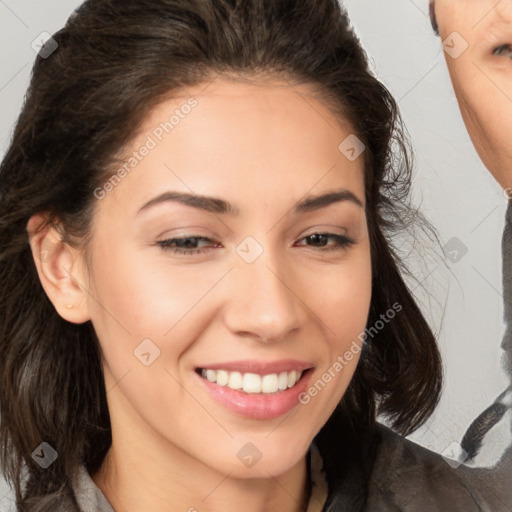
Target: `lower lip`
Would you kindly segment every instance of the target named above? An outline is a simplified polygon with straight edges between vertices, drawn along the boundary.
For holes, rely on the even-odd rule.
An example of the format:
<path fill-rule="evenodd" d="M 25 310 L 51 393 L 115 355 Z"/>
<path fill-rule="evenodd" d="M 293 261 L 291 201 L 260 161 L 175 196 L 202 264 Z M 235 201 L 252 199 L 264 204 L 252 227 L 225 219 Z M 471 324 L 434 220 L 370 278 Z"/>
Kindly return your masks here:
<path fill-rule="evenodd" d="M 276 418 L 281 416 L 289 412 L 295 407 L 300 404 L 298 396 L 306 390 L 312 369 L 303 372 L 301 379 L 291 388 L 271 394 L 249 394 L 242 391 L 232 389 L 226 386 L 220 386 L 196 374 L 211 396 L 222 405 L 231 411 L 247 418 L 265 420 Z"/>

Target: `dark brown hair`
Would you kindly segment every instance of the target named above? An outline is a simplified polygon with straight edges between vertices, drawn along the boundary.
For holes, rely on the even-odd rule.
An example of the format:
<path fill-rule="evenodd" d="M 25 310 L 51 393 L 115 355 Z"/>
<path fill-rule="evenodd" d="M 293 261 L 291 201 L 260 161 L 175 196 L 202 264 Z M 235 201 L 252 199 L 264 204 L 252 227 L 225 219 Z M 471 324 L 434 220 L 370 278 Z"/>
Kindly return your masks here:
<path fill-rule="evenodd" d="M 0 171 L 0 351 L 1 460 L 4 474 L 15 486 L 19 510 L 58 511 L 59 496 L 69 492 L 71 479 L 81 463 L 92 473 L 98 469 L 111 443 L 110 421 L 100 361 L 100 345 L 90 322 L 78 325 L 67 322 L 58 315 L 41 287 L 29 246 L 26 225 L 33 213 L 48 212 L 49 222 L 61 224 L 66 240 L 86 239 L 95 203 L 93 190 L 107 178 L 112 159 L 135 135 L 149 109 L 182 88 L 202 83 L 219 74 L 250 78 L 259 74 L 316 86 L 324 98 L 348 120 L 367 149 L 364 153 L 367 215 L 371 241 L 373 287 L 368 326 L 372 326 L 397 302 L 404 309 L 363 345 L 359 366 L 340 405 L 361 428 L 370 428 L 380 411 L 400 433 L 409 434 L 428 418 L 438 402 L 442 374 L 438 349 L 433 334 L 401 276 L 402 267 L 393 247 L 394 235 L 402 233 L 417 216 L 407 203 L 411 176 L 411 160 L 396 103 L 385 87 L 369 71 L 366 56 L 350 27 L 346 14 L 335 0 L 87 0 L 70 18 L 65 27 L 53 36 L 59 47 L 50 56 L 37 58 L 24 105 Z M 58 459 L 45 471 L 30 456 L 43 440 L 58 451 Z"/>

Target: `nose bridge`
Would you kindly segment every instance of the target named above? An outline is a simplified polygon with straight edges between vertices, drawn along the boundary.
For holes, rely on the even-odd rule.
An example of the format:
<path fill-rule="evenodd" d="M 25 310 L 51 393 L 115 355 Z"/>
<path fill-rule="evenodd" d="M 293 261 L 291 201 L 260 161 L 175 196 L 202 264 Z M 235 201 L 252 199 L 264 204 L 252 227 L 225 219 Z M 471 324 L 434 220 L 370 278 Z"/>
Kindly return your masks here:
<path fill-rule="evenodd" d="M 278 341 L 291 332 L 299 328 L 304 319 L 304 313 L 301 303 L 293 290 L 292 269 L 283 258 L 268 250 L 263 250 L 259 257 L 250 263 L 241 258 L 237 262 L 231 278 L 229 305 L 226 315 L 226 323 L 231 331 L 239 334 L 252 335 L 262 341 Z"/>

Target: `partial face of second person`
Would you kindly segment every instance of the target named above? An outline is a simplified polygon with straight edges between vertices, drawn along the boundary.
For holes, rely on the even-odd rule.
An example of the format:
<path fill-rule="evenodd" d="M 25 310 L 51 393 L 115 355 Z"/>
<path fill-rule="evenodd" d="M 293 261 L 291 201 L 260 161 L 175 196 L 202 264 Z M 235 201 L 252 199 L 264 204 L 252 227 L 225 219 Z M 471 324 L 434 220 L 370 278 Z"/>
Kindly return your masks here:
<path fill-rule="evenodd" d="M 297 468 L 313 439 L 336 407 L 352 378 L 359 356 L 357 352 L 335 373 L 332 365 L 348 350 L 366 325 L 371 295 L 370 249 L 365 210 L 363 155 L 352 162 L 337 147 L 353 132 L 348 124 L 340 122 L 305 86 L 291 87 L 282 83 L 252 85 L 218 79 L 208 85 L 188 89 L 182 96 L 162 103 L 148 116 L 140 133 L 124 154 L 125 161 L 143 146 L 151 148 L 131 172 L 99 201 L 92 225 L 89 267 L 86 306 L 103 349 L 110 412 L 115 443 L 124 450 L 122 460 L 129 461 L 131 452 L 141 473 L 146 460 L 150 472 L 162 467 L 174 478 L 184 468 L 197 470 L 197 480 L 183 485 L 202 484 L 200 467 L 238 478 L 268 478 Z M 274 375 L 289 372 L 289 391 L 272 390 L 276 377 L 267 378 L 268 389 L 257 392 L 258 378 L 247 378 L 250 393 L 230 390 L 225 380 L 240 381 L 236 374 Z M 198 103 L 168 134 L 158 128 L 192 96 Z M 305 406 L 298 402 L 298 396 L 330 370 L 332 379 Z M 143 353 L 142 361 L 158 356 L 148 367 L 134 357 L 134 350 Z M 223 382 L 212 383 L 200 373 L 203 369 Z M 292 371 L 302 371 L 302 378 L 295 384 Z M 205 479 L 204 490 L 221 479 Z M 245 463 L 261 456 L 256 464 Z"/>
<path fill-rule="evenodd" d="M 446 58 L 454 87 L 464 120 L 472 140 L 483 162 L 504 189 L 512 186 L 512 0 L 435 0 L 435 13 L 442 40 L 448 39 L 450 46 L 458 45 L 461 51 L 467 46 L 466 50 L 459 56 L 459 50 L 454 53 L 455 58 L 446 53 Z"/>

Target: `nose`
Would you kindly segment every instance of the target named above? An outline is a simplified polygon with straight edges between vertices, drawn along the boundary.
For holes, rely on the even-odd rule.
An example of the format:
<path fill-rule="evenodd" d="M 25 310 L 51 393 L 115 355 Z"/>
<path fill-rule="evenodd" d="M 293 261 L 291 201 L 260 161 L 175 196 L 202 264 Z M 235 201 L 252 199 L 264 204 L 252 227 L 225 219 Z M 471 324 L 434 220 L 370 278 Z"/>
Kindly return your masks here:
<path fill-rule="evenodd" d="M 305 304 L 298 291 L 299 284 L 290 267 L 285 265 L 278 266 L 263 254 L 258 260 L 250 264 L 240 261 L 231 273 L 228 289 L 229 298 L 224 313 L 224 321 L 230 331 L 236 335 L 267 343 L 278 342 L 288 337 L 293 333 L 299 331 L 308 316 Z"/>

